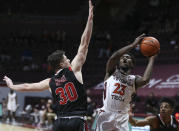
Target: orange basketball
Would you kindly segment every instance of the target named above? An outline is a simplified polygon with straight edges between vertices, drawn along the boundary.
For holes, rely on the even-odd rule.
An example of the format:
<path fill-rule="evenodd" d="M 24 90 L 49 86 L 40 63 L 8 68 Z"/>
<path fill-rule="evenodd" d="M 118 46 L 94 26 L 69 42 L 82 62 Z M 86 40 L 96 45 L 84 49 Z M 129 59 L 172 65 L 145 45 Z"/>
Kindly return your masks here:
<path fill-rule="evenodd" d="M 152 37 L 145 37 L 142 41 L 140 45 L 140 49 L 142 54 L 145 56 L 149 57 L 154 55 L 158 53 L 160 49 L 160 44 L 158 40 L 156 38 Z"/>

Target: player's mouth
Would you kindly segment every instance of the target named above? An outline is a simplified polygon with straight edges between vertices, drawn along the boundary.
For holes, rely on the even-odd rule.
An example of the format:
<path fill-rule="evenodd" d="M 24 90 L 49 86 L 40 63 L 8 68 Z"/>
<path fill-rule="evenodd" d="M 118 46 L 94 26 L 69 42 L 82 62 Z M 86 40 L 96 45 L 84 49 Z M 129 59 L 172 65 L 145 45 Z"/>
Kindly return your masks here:
<path fill-rule="evenodd" d="M 166 112 L 164 111 L 162 111 L 161 114 L 166 114 Z"/>

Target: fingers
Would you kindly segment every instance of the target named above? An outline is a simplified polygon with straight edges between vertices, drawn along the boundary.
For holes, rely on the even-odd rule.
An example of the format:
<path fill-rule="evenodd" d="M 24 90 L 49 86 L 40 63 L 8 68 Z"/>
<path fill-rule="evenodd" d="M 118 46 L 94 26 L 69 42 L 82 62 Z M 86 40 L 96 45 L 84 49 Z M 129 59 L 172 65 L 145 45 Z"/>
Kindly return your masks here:
<path fill-rule="evenodd" d="M 89 7 L 90 11 L 93 11 L 93 5 L 91 1 L 92 0 L 89 0 Z"/>
<path fill-rule="evenodd" d="M 140 37 L 145 37 L 147 35 L 144 33 L 139 36 Z"/>
<path fill-rule="evenodd" d="M 4 76 L 3 81 L 4 81 L 8 84 L 12 82 L 12 80 L 6 76 Z"/>
<path fill-rule="evenodd" d="M 93 6 L 91 0 L 89 0 L 89 7 L 92 8 Z"/>
<path fill-rule="evenodd" d="M 4 76 L 3 80 L 6 81 L 7 77 L 8 76 Z"/>
<path fill-rule="evenodd" d="M 89 17 L 88 17 L 91 21 L 93 18 L 93 5 L 91 0 L 89 0 Z"/>
<path fill-rule="evenodd" d="M 147 35 L 144 33 L 142 34 L 135 39 L 137 39 L 141 40 Z"/>

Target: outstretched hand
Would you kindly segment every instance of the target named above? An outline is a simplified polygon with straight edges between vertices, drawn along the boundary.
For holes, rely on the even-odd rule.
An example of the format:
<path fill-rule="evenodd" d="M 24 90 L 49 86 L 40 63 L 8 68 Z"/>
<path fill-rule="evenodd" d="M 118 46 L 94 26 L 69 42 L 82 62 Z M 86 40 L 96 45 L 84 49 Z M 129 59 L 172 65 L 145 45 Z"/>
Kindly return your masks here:
<path fill-rule="evenodd" d="M 89 0 L 89 17 L 88 15 L 89 20 L 93 19 L 93 7 L 94 7 L 91 1 L 92 0 Z"/>
<path fill-rule="evenodd" d="M 4 76 L 3 80 L 4 80 L 9 88 L 11 88 L 11 87 L 13 84 L 12 80 L 8 77 L 6 76 Z"/>
<path fill-rule="evenodd" d="M 134 46 L 136 46 L 141 43 L 141 42 L 146 35 L 145 34 L 144 32 L 143 34 L 142 34 L 136 38 L 134 42 L 133 43 Z"/>

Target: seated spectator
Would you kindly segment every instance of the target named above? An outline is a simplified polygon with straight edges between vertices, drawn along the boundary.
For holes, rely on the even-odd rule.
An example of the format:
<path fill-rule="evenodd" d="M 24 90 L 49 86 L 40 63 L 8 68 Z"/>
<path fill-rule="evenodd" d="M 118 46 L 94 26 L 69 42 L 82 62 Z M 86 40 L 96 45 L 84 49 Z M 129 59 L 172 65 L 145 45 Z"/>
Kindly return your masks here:
<path fill-rule="evenodd" d="M 38 108 L 38 105 L 35 105 L 34 109 L 33 107 L 33 112 L 31 113 L 31 117 L 32 115 L 34 120 L 33 125 L 37 126 L 40 121 L 40 117 L 39 119 L 40 116 Z"/>
<path fill-rule="evenodd" d="M 53 110 L 51 106 L 52 106 L 53 103 L 51 99 L 48 99 L 48 102 L 47 102 L 45 111 L 44 112 L 43 119 L 44 123 L 46 119 L 47 121 L 47 127 L 50 129 L 52 129 L 53 122 L 56 116 L 56 115 Z"/>

